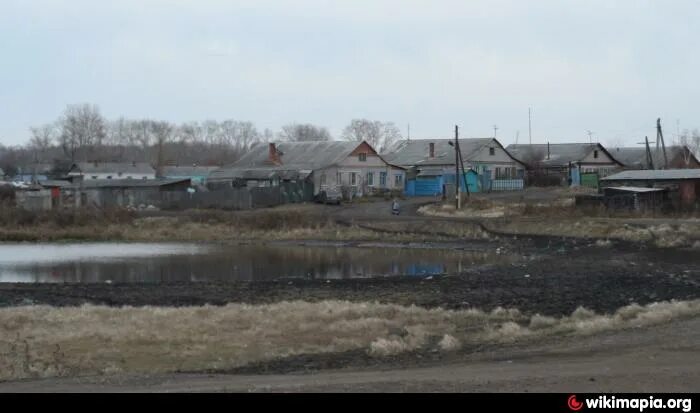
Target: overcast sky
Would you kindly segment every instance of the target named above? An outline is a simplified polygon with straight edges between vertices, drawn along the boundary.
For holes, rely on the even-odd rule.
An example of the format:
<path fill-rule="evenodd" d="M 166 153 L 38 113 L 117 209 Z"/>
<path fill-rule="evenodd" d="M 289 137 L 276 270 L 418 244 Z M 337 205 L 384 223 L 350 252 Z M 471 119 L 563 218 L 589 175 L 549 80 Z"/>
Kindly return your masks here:
<path fill-rule="evenodd" d="M 238 1 L 232 0 L 128 0 L 110 1 L 78 0 L 1 0 L 0 11 L 0 144 L 11 145 L 28 141 L 28 127 L 56 119 L 68 103 L 97 103 L 106 117 L 157 118 L 176 122 L 228 118 L 254 121 L 259 129 L 279 127 L 288 122 L 308 122 L 328 127 L 336 138 L 350 119 L 360 117 L 395 122 L 405 135 L 409 122 L 412 138 L 450 137 L 455 124 L 460 125 L 464 137 L 493 137 L 493 124 L 498 125 L 497 137 L 505 144 L 528 141 L 528 107 L 533 108 L 532 142 L 588 141 L 587 129 L 601 142 L 633 144 L 654 133 L 656 118 L 661 117 L 669 140 L 680 129 L 700 127 L 700 1 L 493 0 L 483 1 L 353 0 Z"/>

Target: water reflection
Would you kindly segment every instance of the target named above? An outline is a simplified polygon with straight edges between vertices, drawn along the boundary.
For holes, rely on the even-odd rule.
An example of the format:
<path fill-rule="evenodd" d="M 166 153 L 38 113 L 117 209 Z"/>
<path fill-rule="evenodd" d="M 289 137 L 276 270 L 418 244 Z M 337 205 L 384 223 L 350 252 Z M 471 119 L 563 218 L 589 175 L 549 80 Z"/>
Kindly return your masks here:
<path fill-rule="evenodd" d="M 471 266 L 505 260 L 502 255 L 448 250 L 407 249 L 379 247 L 370 248 L 289 246 L 266 246 L 252 245 L 238 246 L 179 244 L 88 243 L 84 244 L 0 244 L 0 282 L 141 282 L 152 283 L 186 281 L 219 281 L 234 280 L 257 281 L 291 278 L 320 279 L 334 279 L 404 275 L 419 276 L 458 272 Z"/>

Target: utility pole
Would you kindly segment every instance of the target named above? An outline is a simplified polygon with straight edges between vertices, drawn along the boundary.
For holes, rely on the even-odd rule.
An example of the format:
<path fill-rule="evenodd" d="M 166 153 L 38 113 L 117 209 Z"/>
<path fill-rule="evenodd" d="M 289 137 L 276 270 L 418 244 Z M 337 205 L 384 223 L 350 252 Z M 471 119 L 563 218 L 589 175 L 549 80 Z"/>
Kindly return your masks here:
<path fill-rule="evenodd" d="M 658 152 L 659 142 L 660 141 L 662 146 L 664 158 L 664 169 L 668 169 L 668 163 L 666 151 L 665 144 L 661 127 L 661 122 L 660 118 L 657 118 L 657 150 Z"/>
<path fill-rule="evenodd" d="M 457 149 L 459 156 L 460 163 L 462 174 L 463 180 L 465 184 L 465 188 L 467 197 L 469 197 L 470 193 L 468 185 L 468 181 L 466 176 L 466 172 L 464 168 L 464 161 L 462 155 L 461 148 L 460 150 L 458 143 L 457 145 Z"/>
<path fill-rule="evenodd" d="M 653 163 L 653 159 L 650 148 L 648 138 L 649 137 L 645 136 L 646 152 L 647 164 L 647 168 L 652 170 L 655 169 Z"/>
<path fill-rule="evenodd" d="M 459 210 L 461 209 L 460 185 L 461 186 L 459 178 L 459 169 L 460 157 L 458 139 L 458 125 L 455 125 L 455 165 L 456 169 L 455 182 L 456 204 L 456 209 Z"/>
<path fill-rule="evenodd" d="M 519 131 L 520 130 L 516 131 L 515 144 L 517 145 L 518 143 L 519 135 Z"/>
<path fill-rule="evenodd" d="M 531 110 L 532 109 L 528 108 L 528 113 L 529 131 L 529 143 L 531 146 L 532 142 L 531 125 Z"/>
<path fill-rule="evenodd" d="M 494 138 L 498 137 L 497 136 L 497 130 L 500 129 L 496 126 L 498 125 L 493 125 L 494 133 Z"/>
<path fill-rule="evenodd" d="M 407 126 L 407 138 L 410 142 L 410 123 L 408 123 Z"/>

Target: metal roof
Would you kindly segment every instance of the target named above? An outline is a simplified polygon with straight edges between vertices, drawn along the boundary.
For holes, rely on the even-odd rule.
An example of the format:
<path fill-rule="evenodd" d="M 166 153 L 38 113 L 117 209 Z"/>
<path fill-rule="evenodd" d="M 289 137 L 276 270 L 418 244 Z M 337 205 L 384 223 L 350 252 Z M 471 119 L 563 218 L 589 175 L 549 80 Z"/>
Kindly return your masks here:
<path fill-rule="evenodd" d="M 454 141 L 451 139 L 414 139 L 399 141 L 390 147 L 382 156 L 387 162 L 397 165 L 402 166 L 447 165 L 455 165 L 455 148 L 448 143 Z M 473 157 L 476 152 L 485 147 L 494 146 L 503 147 L 495 138 L 466 138 L 459 140 L 460 148 L 463 160 L 467 162 L 474 160 Z M 434 143 L 434 157 L 430 157 L 430 143 Z"/>
<path fill-rule="evenodd" d="M 630 170 L 624 171 L 602 178 L 601 181 L 634 180 L 675 180 L 696 179 L 700 179 L 700 169 L 669 169 L 665 170 Z"/>
<path fill-rule="evenodd" d="M 162 166 L 162 176 L 207 176 L 211 172 L 220 168 L 219 166 Z"/>
<path fill-rule="evenodd" d="M 595 149 L 601 150 L 608 153 L 599 143 L 551 143 L 549 144 L 510 144 L 505 149 L 515 157 L 527 163 L 536 160 L 545 166 L 562 166 L 581 161 Z"/>
<path fill-rule="evenodd" d="M 273 178 L 275 173 L 284 174 L 290 171 L 307 171 L 306 176 L 311 171 L 331 166 L 343 160 L 353 152 L 363 142 L 351 141 L 315 141 L 311 142 L 282 142 L 274 144 L 282 164 L 275 164 L 269 160 L 269 145 L 262 143 L 256 145 L 237 162 L 211 172 L 208 180 L 239 178 L 246 174 L 265 174 L 269 172 Z"/>
<path fill-rule="evenodd" d="M 72 186 L 72 182 L 71 182 L 67 180 L 42 180 L 37 183 L 43 187 L 67 187 Z"/>
<path fill-rule="evenodd" d="M 74 187 L 81 187 L 85 189 L 102 188 L 133 188 L 138 187 L 142 188 L 151 187 L 158 187 L 175 184 L 188 182 L 192 181 L 188 178 L 182 179 L 137 179 L 105 180 L 85 180 L 81 183 L 74 183 Z"/>
<path fill-rule="evenodd" d="M 619 161 L 625 166 L 640 169 L 647 169 L 647 156 L 645 147 L 623 147 L 619 148 L 613 148 L 608 151 L 615 159 Z M 685 146 L 677 146 L 675 145 L 666 147 L 667 157 L 669 161 L 678 155 L 688 154 L 690 157 L 694 157 Z M 654 167 L 664 167 L 664 157 L 662 149 L 651 148 L 651 154 Z"/>
<path fill-rule="evenodd" d="M 642 193 L 649 192 L 658 192 L 667 190 L 664 188 L 654 188 L 640 187 L 624 186 L 622 187 L 606 187 L 606 189 L 610 189 L 622 191 L 633 192 L 638 192 Z"/>
<path fill-rule="evenodd" d="M 143 162 L 80 162 L 74 164 L 71 168 L 72 171 L 76 167 L 82 174 L 99 173 L 113 173 L 117 174 L 121 172 L 123 174 L 133 173 L 142 174 L 155 174 L 155 171 L 150 164 Z"/>

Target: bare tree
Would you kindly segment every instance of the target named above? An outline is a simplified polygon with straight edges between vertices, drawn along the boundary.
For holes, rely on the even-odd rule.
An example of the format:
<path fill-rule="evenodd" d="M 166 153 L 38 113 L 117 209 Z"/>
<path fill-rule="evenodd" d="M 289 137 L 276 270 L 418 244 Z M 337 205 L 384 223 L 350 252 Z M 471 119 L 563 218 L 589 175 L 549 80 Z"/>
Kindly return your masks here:
<path fill-rule="evenodd" d="M 333 139 L 327 128 L 317 126 L 310 124 L 299 124 L 294 123 L 283 126 L 279 134 L 281 139 L 293 142 L 316 141 L 329 141 Z"/>
<path fill-rule="evenodd" d="M 75 162 L 77 157 L 85 158 L 88 152 L 94 150 L 95 146 L 101 146 L 106 135 L 105 121 L 96 105 L 86 104 L 80 104 L 78 105 L 68 105 L 60 122 L 61 128 L 61 133 L 59 137 L 60 143 L 66 155 L 70 157 L 71 161 Z"/>
<path fill-rule="evenodd" d="M 365 141 L 381 153 L 390 147 L 394 142 L 402 138 L 399 130 L 393 122 L 389 122 L 373 121 L 365 119 L 353 119 L 348 126 L 345 127 L 342 133 L 342 139 L 350 141 Z"/>
<path fill-rule="evenodd" d="M 172 137 L 175 127 L 169 123 L 164 121 L 149 121 L 152 137 L 153 135 L 156 151 L 156 168 L 157 176 L 162 176 L 162 170 L 165 158 L 165 150 L 166 144 L 172 140 Z"/>
<path fill-rule="evenodd" d="M 45 161 L 44 157 L 51 146 L 52 146 L 58 135 L 58 131 L 55 123 L 48 123 L 38 127 L 30 127 L 31 136 L 29 146 L 34 153 L 35 161 Z"/>
<path fill-rule="evenodd" d="M 676 144 L 687 147 L 688 151 L 683 151 L 684 160 L 686 164 L 690 162 L 691 154 L 697 157 L 700 155 L 700 131 L 694 128 L 692 132 L 686 129 L 680 135 Z"/>

